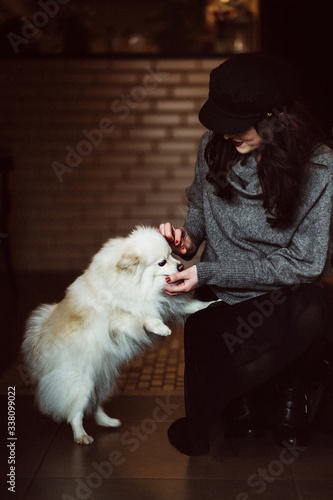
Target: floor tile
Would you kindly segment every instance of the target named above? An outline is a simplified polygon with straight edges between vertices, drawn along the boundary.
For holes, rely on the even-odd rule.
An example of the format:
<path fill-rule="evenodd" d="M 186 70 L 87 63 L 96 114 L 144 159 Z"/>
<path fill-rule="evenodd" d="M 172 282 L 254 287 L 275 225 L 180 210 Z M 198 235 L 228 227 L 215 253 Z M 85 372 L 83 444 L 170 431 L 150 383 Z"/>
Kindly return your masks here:
<path fill-rule="evenodd" d="M 55 423 L 50 419 L 40 414 L 34 407 L 33 398 L 30 396 L 21 396 L 16 398 L 16 406 L 15 437 L 17 438 L 14 443 L 16 473 L 19 478 L 28 478 L 32 476 L 39 466 L 43 459 L 58 429 L 59 425 Z M 7 409 L 7 397 L 2 395 L 0 397 L 1 419 L 0 427 L 3 444 L 9 438 L 7 430 L 7 423 L 6 419 Z M 1 445 L 0 455 L 2 464 L 8 463 L 8 449 Z M 8 464 L 0 468 L 2 478 L 7 474 Z"/>
<path fill-rule="evenodd" d="M 333 480 L 333 438 L 318 432 L 313 435 L 308 447 L 304 452 L 300 452 L 299 457 L 297 457 L 292 465 L 293 473 L 295 479 L 301 479 L 308 480 L 306 479 L 323 480 Z M 332 491 L 332 499 L 333 497 L 333 489 Z"/>
<path fill-rule="evenodd" d="M 284 481 L 276 481 L 268 483 L 262 479 L 255 487 L 251 487 L 240 481 L 230 480 L 199 481 L 193 480 L 188 481 L 185 500 L 274 500 L 299 500 L 295 485 L 292 480 Z"/>
<path fill-rule="evenodd" d="M 192 479 L 185 480 L 169 479 L 116 479 L 104 478 L 100 475 L 96 474 L 86 478 L 64 479 L 37 479 L 33 482 L 25 499 L 30 500 L 75 500 L 79 499 L 102 500 L 186 500 L 255 500 L 259 498 L 263 500 L 299 500 L 295 486 L 292 481 L 281 481 L 265 485 L 265 489 L 260 495 L 254 490 L 246 490 L 240 482 L 232 480 L 220 480 L 208 481 Z"/>
<path fill-rule="evenodd" d="M 101 464 L 113 469 L 112 475 L 116 477 L 139 478 L 168 478 L 172 477 L 181 478 L 186 477 L 188 457 L 179 453 L 171 447 L 168 441 L 166 432 L 169 424 L 165 423 L 142 425 L 138 422 L 125 423 L 119 431 L 113 431 L 98 429 L 94 434 L 95 442 L 89 446 L 81 446 L 74 443 L 66 429 L 62 427 L 37 473 L 37 477 L 86 477 Z"/>
<path fill-rule="evenodd" d="M 105 411 L 112 417 L 118 418 L 122 421 L 140 421 L 147 418 L 155 418 L 164 421 L 171 422 L 185 415 L 184 400 L 183 396 L 181 396 L 165 393 L 163 395 L 155 396 L 140 396 L 122 395 L 112 398 L 104 406 Z"/>
<path fill-rule="evenodd" d="M 273 481 L 293 478 L 291 466 L 280 460 L 281 449 L 274 445 L 270 437 L 263 438 L 260 442 L 255 441 L 251 443 L 239 440 L 229 441 L 206 456 L 202 457 L 188 457 L 178 452 L 168 441 L 167 432 L 170 422 L 164 421 L 156 421 L 153 417 L 154 401 L 152 397 L 149 405 L 146 401 L 139 412 L 143 418 L 130 421 L 124 420 L 121 428 L 112 430 L 98 427 L 92 422 L 88 422 L 85 429 L 94 436 L 95 442 L 89 446 L 80 446 L 74 443 L 68 426 L 62 425 L 54 439 L 37 473 L 38 478 L 55 477 L 85 477 L 92 473 L 100 463 L 113 470 L 112 475 L 117 478 L 163 478 L 184 479 L 188 478 L 199 479 L 238 479 L 246 483 L 250 477 L 257 478 L 258 471 L 267 470 L 267 474 Z M 134 407 L 136 397 L 131 398 Z M 144 405 L 146 412 L 142 413 Z"/>
<path fill-rule="evenodd" d="M 25 478 L 16 478 L 15 483 L 14 492 L 7 488 L 11 488 L 10 484 L 6 484 L 6 481 L 1 482 L 0 489 L 0 498 L 5 500 L 9 499 L 20 500 L 25 500 L 27 492 L 31 483 L 31 479 Z"/>
<path fill-rule="evenodd" d="M 333 496 L 333 476 L 332 479 L 322 480 L 312 480 L 296 481 L 296 486 L 302 500 L 332 500 Z"/>

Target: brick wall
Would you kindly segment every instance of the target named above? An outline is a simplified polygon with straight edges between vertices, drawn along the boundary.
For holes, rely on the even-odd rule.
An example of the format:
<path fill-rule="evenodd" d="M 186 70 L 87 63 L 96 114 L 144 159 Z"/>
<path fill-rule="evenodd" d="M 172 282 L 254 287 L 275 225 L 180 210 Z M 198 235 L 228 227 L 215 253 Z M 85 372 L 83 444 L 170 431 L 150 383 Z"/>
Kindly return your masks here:
<path fill-rule="evenodd" d="M 10 177 L 10 187 L 12 194 L 12 209 L 10 221 L 10 238 L 15 268 L 27 270 L 79 270 L 86 267 L 91 257 L 108 238 L 127 234 L 137 224 L 158 225 L 161 221 L 171 220 L 176 225 L 182 224 L 187 209 L 184 191 L 192 179 L 199 139 L 204 131 L 197 118 L 198 111 L 207 96 L 210 70 L 221 61 L 214 59 L 85 59 L 81 60 L 38 59 L 3 61 L 0 77 L 1 123 L 0 147 L 9 147 L 14 156 L 15 168 Z"/>

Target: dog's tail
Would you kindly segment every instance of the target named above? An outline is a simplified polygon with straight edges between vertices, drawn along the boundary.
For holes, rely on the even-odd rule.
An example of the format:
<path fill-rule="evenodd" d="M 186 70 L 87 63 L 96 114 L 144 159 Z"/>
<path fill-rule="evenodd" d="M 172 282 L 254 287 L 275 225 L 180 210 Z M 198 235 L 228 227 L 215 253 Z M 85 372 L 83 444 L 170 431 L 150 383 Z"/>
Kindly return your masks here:
<path fill-rule="evenodd" d="M 27 321 L 25 334 L 22 345 L 22 351 L 26 365 L 29 371 L 33 382 L 35 382 L 38 378 L 38 374 L 42 368 L 43 363 L 41 358 L 43 343 L 42 338 L 43 325 L 51 315 L 57 304 L 43 304 L 33 311 Z"/>

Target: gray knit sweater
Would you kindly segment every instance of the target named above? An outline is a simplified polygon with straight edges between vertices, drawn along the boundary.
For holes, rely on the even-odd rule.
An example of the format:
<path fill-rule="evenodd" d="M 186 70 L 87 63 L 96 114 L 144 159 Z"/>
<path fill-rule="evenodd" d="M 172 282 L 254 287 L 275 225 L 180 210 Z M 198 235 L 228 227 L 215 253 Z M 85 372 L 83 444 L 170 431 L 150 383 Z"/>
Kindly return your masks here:
<path fill-rule="evenodd" d="M 235 193 L 231 200 L 224 200 L 214 195 L 214 188 L 206 179 L 208 167 L 204 159 L 204 151 L 210 134 L 205 132 L 201 141 L 197 161 L 194 181 L 187 191 L 189 203 L 189 211 L 184 225 L 197 247 L 205 240 L 205 248 L 197 267 L 199 286 L 208 284 L 219 298 L 230 304 L 236 303 L 288 285 L 318 281 L 321 276 L 331 275 L 330 257 L 332 250 L 333 155 L 333 151 L 324 146 L 319 146 L 310 164 L 306 166 L 304 179 L 302 183 L 300 201 L 292 225 L 285 229 L 271 228 L 266 219 L 265 211 L 262 205 L 262 192 L 257 173 L 257 165 L 254 156 L 250 156 L 246 165 L 235 164 L 228 176 L 228 180 L 233 186 Z"/>

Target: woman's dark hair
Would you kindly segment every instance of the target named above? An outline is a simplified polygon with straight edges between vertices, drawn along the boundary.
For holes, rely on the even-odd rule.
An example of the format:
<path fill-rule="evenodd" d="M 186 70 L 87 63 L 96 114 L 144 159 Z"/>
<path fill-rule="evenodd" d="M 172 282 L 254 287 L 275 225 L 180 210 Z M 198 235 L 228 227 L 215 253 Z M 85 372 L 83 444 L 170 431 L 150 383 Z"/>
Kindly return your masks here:
<path fill-rule="evenodd" d="M 297 204 L 304 167 L 311 157 L 318 144 L 325 143 L 331 147 L 328 140 L 324 138 L 315 122 L 306 109 L 300 103 L 296 102 L 292 106 L 286 107 L 282 113 L 276 111 L 261 120 L 255 127 L 262 140 L 262 146 L 257 150 L 260 158 L 258 162 L 258 175 L 262 189 L 263 197 L 263 206 L 266 211 L 268 223 L 273 227 L 288 225 L 291 220 Z M 227 179 L 230 168 L 238 161 L 246 162 L 248 155 L 238 153 L 233 144 L 224 138 L 222 134 L 212 132 L 205 151 L 205 159 L 209 168 L 207 179 L 215 188 L 215 194 L 221 198 L 231 199 L 233 195 L 233 190 Z"/>

